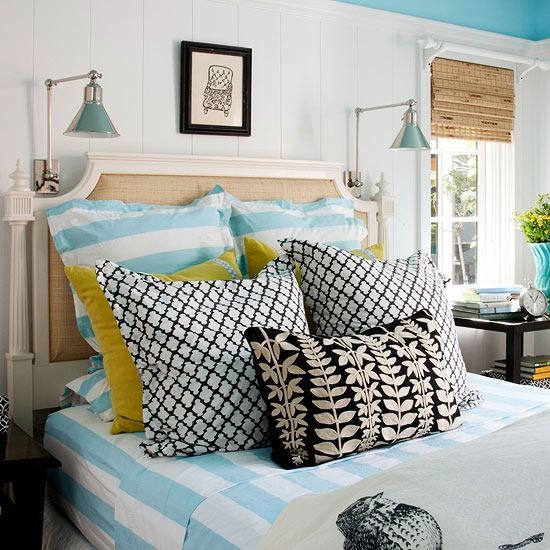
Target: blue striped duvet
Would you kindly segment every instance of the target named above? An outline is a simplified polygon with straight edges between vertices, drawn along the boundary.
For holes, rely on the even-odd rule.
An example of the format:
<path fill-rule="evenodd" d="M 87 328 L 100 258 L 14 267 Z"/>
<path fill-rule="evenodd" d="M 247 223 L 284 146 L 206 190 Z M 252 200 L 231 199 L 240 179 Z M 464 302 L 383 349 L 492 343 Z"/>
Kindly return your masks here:
<path fill-rule="evenodd" d="M 46 427 L 45 447 L 62 461 L 63 469 L 51 471 L 50 485 L 53 495 L 93 545 L 102 548 L 116 547 L 123 549 L 158 548 L 218 549 L 255 547 L 289 501 L 301 495 L 328 491 L 349 485 L 416 456 L 474 439 L 523 418 L 550 408 L 550 391 L 510 384 L 470 374 L 470 384 L 484 394 L 485 400 L 482 406 L 463 412 L 464 425 L 457 430 L 376 450 L 312 468 L 289 471 L 283 470 L 270 461 L 268 449 L 176 459 L 163 458 L 151 459 L 145 457 L 139 447 L 141 434 L 108 435 L 109 426 L 98 419 L 84 406 L 57 412 L 49 417 Z"/>

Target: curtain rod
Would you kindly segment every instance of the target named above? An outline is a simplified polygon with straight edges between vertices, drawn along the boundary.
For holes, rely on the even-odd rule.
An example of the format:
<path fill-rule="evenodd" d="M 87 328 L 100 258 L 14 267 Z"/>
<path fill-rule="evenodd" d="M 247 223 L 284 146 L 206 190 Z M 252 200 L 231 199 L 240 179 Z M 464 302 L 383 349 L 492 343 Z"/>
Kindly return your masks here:
<path fill-rule="evenodd" d="M 490 50 L 462 44 L 440 41 L 434 39 L 429 37 L 424 37 L 417 42 L 423 50 L 423 55 L 424 69 L 427 69 L 434 59 L 445 52 L 461 53 L 520 64 L 528 66 L 517 76 L 517 80 L 522 80 L 527 73 L 536 68 L 546 71 L 550 70 L 550 60 L 534 57 L 530 57 L 498 51 Z"/>

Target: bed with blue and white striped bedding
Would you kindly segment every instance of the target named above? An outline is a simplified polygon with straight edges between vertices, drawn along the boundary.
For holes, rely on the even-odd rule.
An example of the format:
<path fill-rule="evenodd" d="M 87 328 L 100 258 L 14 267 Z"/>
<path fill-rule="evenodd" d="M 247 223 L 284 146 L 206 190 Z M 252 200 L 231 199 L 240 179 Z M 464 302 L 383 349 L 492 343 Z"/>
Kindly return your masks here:
<path fill-rule="evenodd" d="M 94 546 L 102 548 L 139 549 L 143 548 L 180 549 L 202 549 L 255 548 L 287 504 L 296 497 L 309 493 L 321 493 L 347 486 L 415 457 L 465 442 L 493 432 L 518 420 L 550 409 L 550 391 L 526 386 L 521 386 L 470 374 L 470 383 L 485 396 L 484 404 L 463 413 L 464 423 L 459 429 L 378 449 L 315 467 L 285 471 L 270 461 L 270 449 L 212 454 L 189 458 L 146 458 L 139 446 L 143 434 L 109 435 L 109 424 L 98 420 L 85 405 L 63 410 L 50 416 L 46 424 L 45 447 L 63 462 L 63 468 L 51 472 L 50 486 L 52 495 Z"/>

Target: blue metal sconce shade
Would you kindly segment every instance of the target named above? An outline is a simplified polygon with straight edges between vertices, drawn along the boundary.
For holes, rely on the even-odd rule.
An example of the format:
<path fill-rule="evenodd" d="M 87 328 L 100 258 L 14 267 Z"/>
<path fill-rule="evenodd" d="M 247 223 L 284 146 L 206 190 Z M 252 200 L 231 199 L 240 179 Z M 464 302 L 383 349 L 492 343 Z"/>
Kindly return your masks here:
<path fill-rule="evenodd" d="M 84 90 L 84 102 L 67 129 L 64 133 L 64 135 L 76 137 L 109 138 L 118 137 L 119 135 L 108 115 L 102 102 L 102 88 L 93 78 Z"/>
<path fill-rule="evenodd" d="M 403 125 L 400 131 L 396 137 L 390 148 L 392 149 L 407 150 L 430 150 L 430 145 L 419 127 L 417 123 L 417 114 L 415 109 L 411 106 L 410 106 L 405 113 L 403 119 Z"/>

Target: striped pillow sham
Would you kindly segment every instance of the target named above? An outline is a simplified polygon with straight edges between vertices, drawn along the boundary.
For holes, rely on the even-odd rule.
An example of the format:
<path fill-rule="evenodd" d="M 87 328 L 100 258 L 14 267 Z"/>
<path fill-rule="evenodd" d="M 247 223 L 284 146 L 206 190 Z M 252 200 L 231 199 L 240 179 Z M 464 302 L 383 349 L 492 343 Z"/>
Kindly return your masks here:
<path fill-rule="evenodd" d="M 70 382 L 66 385 L 60 398 L 60 408 L 65 408 L 88 403 L 90 410 L 102 420 L 108 422 L 114 420 L 114 415 L 111 398 L 111 389 L 107 380 L 105 372 L 102 366 L 102 359 L 100 355 L 90 357 L 91 366 L 88 370 L 88 373 Z"/>
<path fill-rule="evenodd" d="M 235 245 L 239 267 L 247 276 L 244 241 L 245 237 L 250 237 L 268 244 L 278 252 L 282 252 L 278 241 L 285 238 L 296 238 L 324 243 L 346 250 L 362 249 L 362 241 L 366 238 L 367 230 L 364 223 L 355 217 L 352 200 L 340 198 L 325 198 L 311 203 L 296 203 L 286 200 L 270 200 L 242 201 L 224 190 L 219 184 L 209 194 L 223 194 L 231 209 L 230 226 Z"/>
<path fill-rule="evenodd" d="M 130 204 L 114 200 L 91 201 L 84 199 L 71 200 L 47 211 L 48 221 L 54 244 L 65 265 L 94 266 L 97 259 L 109 259 L 131 270 L 167 274 L 214 258 L 234 247 L 229 227 L 230 209 L 221 194 L 210 194 L 184 206 L 168 206 L 137 204 Z M 84 307 L 73 291 L 77 323 L 81 334 L 94 350 L 100 350 Z"/>

